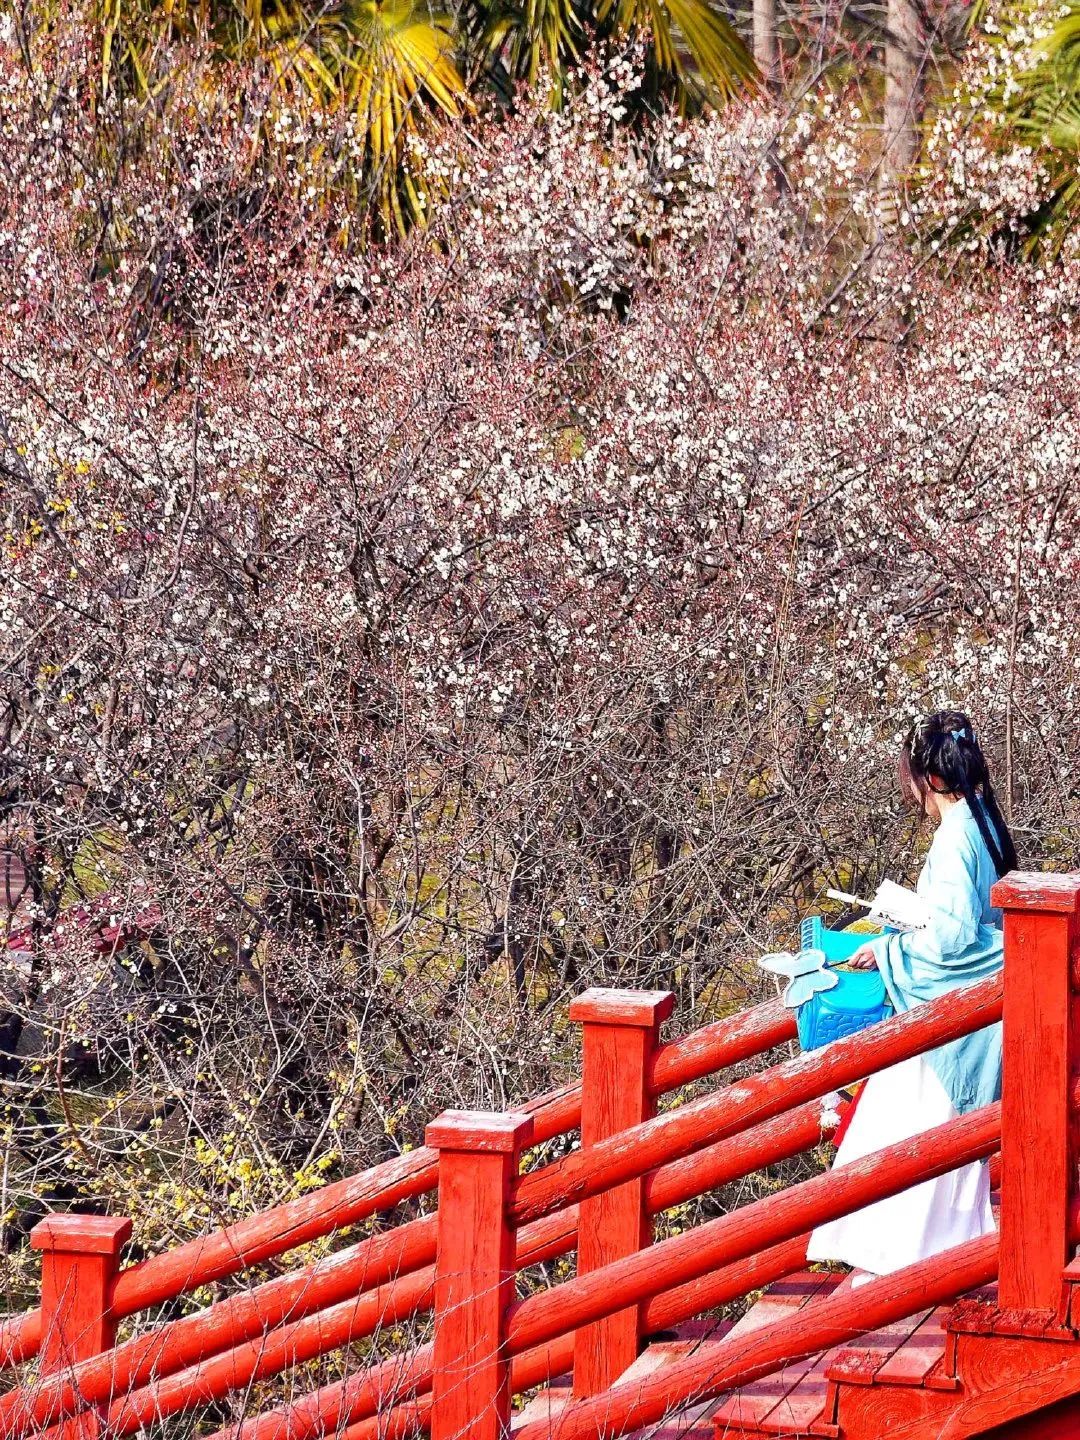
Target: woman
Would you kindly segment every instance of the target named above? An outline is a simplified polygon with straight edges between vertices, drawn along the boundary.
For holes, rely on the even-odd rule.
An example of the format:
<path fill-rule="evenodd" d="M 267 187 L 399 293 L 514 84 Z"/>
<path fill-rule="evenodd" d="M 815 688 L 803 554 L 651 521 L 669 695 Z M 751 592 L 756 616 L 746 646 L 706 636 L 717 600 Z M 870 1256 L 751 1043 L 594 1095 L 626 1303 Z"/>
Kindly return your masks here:
<path fill-rule="evenodd" d="M 899 766 L 904 794 L 938 828 L 916 887 L 934 917 L 924 930 L 881 936 L 860 950 L 851 962 L 856 968 L 878 967 L 898 1013 L 996 972 L 1003 963 L 1002 919 L 989 900 L 993 881 L 1016 867 L 1016 850 L 993 793 L 988 767 L 968 717 L 958 711 L 931 714 L 912 729 L 904 745 Z M 817 1228 L 810 1240 L 808 1259 L 844 1261 L 858 1271 L 854 1283 L 890 1272 L 995 1229 L 986 1162 L 976 1162 Z M 839 1166 L 908 1138 L 1001 1097 L 1001 1028 L 998 1024 L 872 1075 L 861 1094 L 834 1161 Z"/>

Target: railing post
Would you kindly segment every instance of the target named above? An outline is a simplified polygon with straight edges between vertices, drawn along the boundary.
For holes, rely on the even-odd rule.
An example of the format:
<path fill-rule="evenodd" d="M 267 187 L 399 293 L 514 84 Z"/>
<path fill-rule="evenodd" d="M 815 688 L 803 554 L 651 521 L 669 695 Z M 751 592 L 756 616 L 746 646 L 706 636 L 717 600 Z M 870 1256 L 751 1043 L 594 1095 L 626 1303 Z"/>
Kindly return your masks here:
<path fill-rule="evenodd" d="M 660 1025 L 672 1012 L 675 996 L 669 991 L 635 991 L 592 988 L 570 1003 L 570 1018 L 583 1026 L 581 1143 L 583 1149 L 653 1117 L 656 1107 L 649 1086 L 650 1064 L 659 1042 Z M 652 1222 L 646 1212 L 644 1178 L 635 1179 L 582 1202 L 579 1207 L 578 1236 L 578 1274 L 585 1274 L 637 1252 L 652 1242 Z M 588 1396 L 609 1388 L 638 1356 L 641 1334 L 639 1307 L 634 1305 L 576 1331 L 573 1380 L 575 1397 Z"/>
<path fill-rule="evenodd" d="M 434 1295 L 434 1337 L 431 1440 L 504 1440 L 510 1423 L 510 1368 L 505 1346 L 508 1309 L 515 1297 L 515 1233 L 509 1219 L 508 1204 L 521 1150 L 532 1139 L 533 1119 L 526 1115 L 448 1110 L 426 1127 L 426 1144 L 439 1151 L 438 1221 Z"/>
<path fill-rule="evenodd" d="M 1073 1252 L 1070 1233 L 1071 1210 L 1077 1194 L 1077 1148 L 1071 1116 L 1072 1090 L 1080 1057 L 1080 1010 L 1076 994 L 1080 988 L 1080 875 L 1013 873 L 995 884 L 991 900 L 1004 910 L 1005 947 L 999 1305 L 1003 1308 L 1055 1312 L 1061 1301 L 1064 1267 Z"/>
<path fill-rule="evenodd" d="M 131 1234 L 132 1220 L 77 1214 L 52 1214 L 37 1224 L 31 1232 L 31 1246 L 42 1251 L 40 1371 L 42 1375 L 59 1373 L 86 1359 L 110 1349 L 115 1342 L 115 1323 L 109 1311 L 112 1286 L 119 1269 L 119 1253 Z M 96 1440 L 103 1427 L 97 1412 L 88 1412 L 64 1423 L 57 1432 L 65 1440 Z"/>

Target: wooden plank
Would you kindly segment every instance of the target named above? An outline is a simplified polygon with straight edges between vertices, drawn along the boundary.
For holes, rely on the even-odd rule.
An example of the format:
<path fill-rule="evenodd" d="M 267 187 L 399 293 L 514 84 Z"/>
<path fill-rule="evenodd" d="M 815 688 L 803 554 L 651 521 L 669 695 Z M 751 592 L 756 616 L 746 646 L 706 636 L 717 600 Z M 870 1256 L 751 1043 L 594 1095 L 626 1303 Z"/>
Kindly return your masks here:
<path fill-rule="evenodd" d="M 652 1341 L 615 1385 L 639 1384 L 662 1367 L 693 1355 L 720 1354 L 723 1343 L 734 1327 L 731 1320 L 704 1317 L 679 1325 L 676 1332 L 668 1338 Z M 663 1435 L 669 1440 L 701 1427 L 710 1430 L 709 1418 L 714 1404 L 711 1400 L 696 1400 L 679 1409 L 665 1420 L 660 1430 L 651 1429 L 646 1433 L 654 1440 Z"/>
<path fill-rule="evenodd" d="M 798 1381 L 807 1368 L 813 1365 L 817 1357 L 812 1356 L 775 1374 L 763 1378 L 725 1398 L 713 1415 L 714 1431 L 717 1437 L 743 1429 L 756 1428 Z M 799 1273 L 774 1284 L 732 1329 L 730 1338 L 741 1338 L 776 1321 L 796 1313 L 818 1296 L 833 1293 L 845 1277 L 833 1273 L 808 1271 Z"/>
<path fill-rule="evenodd" d="M 835 1347 L 786 1367 L 775 1375 L 740 1393 L 744 1403 L 737 1408 L 732 1407 L 732 1417 L 737 1416 L 745 1429 L 752 1425 L 762 1435 L 797 1436 L 831 1432 L 835 1424 L 837 1401 L 837 1387 L 832 1378 L 833 1368 L 844 1356 L 859 1361 L 858 1367 L 842 1369 L 844 1378 L 850 1381 L 858 1377 L 858 1383 L 869 1385 L 876 1372 L 910 1337 L 931 1312 L 923 1311 L 870 1333 L 861 1339 L 854 1350 L 847 1344 Z"/>
<path fill-rule="evenodd" d="M 719 1436 L 725 1435 L 725 1429 L 772 1433 L 768 1427 L 771 1417 L 778 1413 L 807 1372 L 813 1368 L 821 1358 L 820 1354 L 807 1357 L 734 1393 L 714 1414 L 715 1433 Z"/>
<path fill-rule="evenodd" d="M 843 1378 L 849 1383 L 869 1384 L 873 1383 L 880 1369 L 908 1343 L 916 1330 L 930 1315 L 931 1311 L 921 1311 L 914 1315 L 893 1323 L 867 1335 L 853 1344 L 841 1348 L 841 1353 L 858 1357 L 859 1363 L 843 1367 Z"/>
<path fill-rule="evenodd" d="M 944 1359 L 946 1347 L 946 1334 L 944 1322 L 949 1310 L 943 1307 L 928 1313 L 906 1343 L 898 1349 L 883 1363 L 874 1376 L 874 1383 L 905 1386 L 923 1385 L 930 1372 Z"/>
<path fill-rule="evenodd" d="M 857 1351 L 853 1352 L 849 1344 L 839 1345 L 821 1353 L 806 1370 L 792 1389 L 766 1418 L 762 1428 L 767 1433 L 781 1435 L 833 1434 L 835 1430 L 838 1390 L 831 1374 L 843 1355 L 857 1354 L 862 1364 L 861 1372 L 870 1375 L 908 1339 L 927 1311 L 890 1324 L 868 1334 L 859 1341 Z M 851 1290 L 849 1277 L 840 1288 Z"/>
<path fill-rule="evenodd" d="M 816 1296 L 833 1291 L 844 1277 L 830 1272 L 801 1271 L 772 1284 L 762 1297 L 737 1321 L 730 1333 L 731 1337 L 741 1337 L 777 1320 L 789 1317 L 793 1311 L 798 1311 Z"/>
<path fill-rule="evenodd" d="M 763 1432 L 773 1434 L 808 1434 L 815 1421 L 831 1418 L 823 1413 L 830 1408 L 829 1373 L 835 1362 L 849 1347 L 842 1344 L 784 1368 L 777 1377 L 777 1395 L 773 1408 L 761 1416 L 759 1423 Z M 898 1322 L 866 1337 L 866 1345 L 872 1352 L 880 1351 L 883 1359 L 907 1339 L 918 1317 L 909 1321 Z M 834 1290 L 850 1289 L 849 1276 L 845 1278 Z M 860 1354 L 864 1345 L 860 1340 Z"/>
<path fill-rule="evenodd" d="M 678 1338 L 651 1343 L 615 1384 L 622 1385 L 640 1383 L 663 1366 L 691 1355 L 718 1351 L 733 1327 L 730 1321 L 700 1320 L 680 1327 Z M 710 1400 L 696 1400 L 677 1410 L 656 1427 L 635 1434 L 650 1440 L 712 1440 L 711 1413 L 714 1403 Z M 636 1440 L 632 1434 L 627 1440 Z"/>
<path fill-rule="evenodd" d="M 728 1335 L 734 1327 L 735 1322 L 728 1319 L 719 1319 L 707 1316 L 699 1316 L 680 1323 L 675 1328 L 675 1338 L 679 1340 L 718 1340 Z"/>
<path fill-rule="evenodd" d="M 932 1436 L 957 1402 L 958 1381 L 946 1372 L 946 1354 L 951 1336 L 946 1327 L 952 1308 L 945 1306 L 920 1312 L 901 1324 L 909 1334 L 900 1346 L 879 1345 L 877 1349 L 868 1342 L 896 1341 L 896 1330 L 891 1326 L 877 1336 L 866 1336 L 867 1348 L 850 1349 L 838 1359 L 829 1376 L 836 1388 L 822 1415 L 831 1425 L 821 1433 L 840 1434 L 847 1440 L 879 1440 L 883 1435 L 895 1440 L 912 1425 L 920 1435 Z"/>
<path fill-rule="evenodd" d="M 686 1338 L 661 1341 L 650 1344 L 614 1383 L 619 1386 L 638 1383 L 664 1366 L 693 1354 L 701 1354 L 722 1344 L 729 1329 L 711 1337 Z"/>
<path fill-rule="evenodd" d="M 571 1378 L 568 1374 L 552 1380 L 551 1385 L 540 1390 L 528 1400 L 526 1404 L 512 1416 L 512 1429 L 538 1420 L 553 1421 L 572 1400 Z"/>
<path fill-rule="evenodd" d="M 828 1296 L 809 1310 L 804 1309 L 740 1339 L 728 1338 L 718 1356 L 690 1357 L 662 1370 L 636 1387 L 616 1388 L 606 1395 L 579 1402 L 562 1418 L 558 1440 L 595 1440 L 597 1433 L 614 1435 L 664 1419 L 688 1394 L 721 1396 L 774 1372 L 794 1358 L 840 1342 L 850 1343 L 864 1330 L 868 1315 L 878 1324 L 945 1303 L 950 1297 L 987 1283 L 995 1272 L 997 1253 L 997 1235 L 987 1235 L 969 1241 L 890 1276 L 875 1279 L 856 1292 Z M 520 1440 L 551 1440 L 534 1425 L 520 1431 Z"/>
<path fill-rule="evenodd" d="M 825 1369 L 838 1352 L 838 1348 L 811 1355 L 784 1367 L 773 1379 L 753 1387 L 761 1403 L 756 1423 L 762 1434 L 809 1434 L 809 1425 L 820 1418 L 826 1402 L 827 1392 Z M 839 1290 L 844 1282 L 833 1288 Z"/>
<path fill-rule="evenodd" d="M 828 1394 L 826 1370 L 838 1351 L 825 1351 L 795 1366 L 785 1367 L 784 1375 L 792 1378 L 794 1382 L 763 1419 L 760 1428 L 764 1434 L 787 1435 L 809 1435 L 811 1425 L 822 1417 Z"/>

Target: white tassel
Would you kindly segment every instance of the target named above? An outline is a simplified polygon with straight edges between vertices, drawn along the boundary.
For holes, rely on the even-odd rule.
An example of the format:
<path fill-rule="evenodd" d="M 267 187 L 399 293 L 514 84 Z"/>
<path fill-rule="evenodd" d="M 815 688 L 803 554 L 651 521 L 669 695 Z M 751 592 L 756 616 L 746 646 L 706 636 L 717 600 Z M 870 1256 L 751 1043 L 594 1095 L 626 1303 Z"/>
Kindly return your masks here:
<path fill-rule="evenodd" d="M 841 1119 L 839 1108 L 841 1101 L 840 1095 L 836 1092 L 823 1098 L 820 1122 L 822 1131 L 834 1130 L 839 1126 Z"/>

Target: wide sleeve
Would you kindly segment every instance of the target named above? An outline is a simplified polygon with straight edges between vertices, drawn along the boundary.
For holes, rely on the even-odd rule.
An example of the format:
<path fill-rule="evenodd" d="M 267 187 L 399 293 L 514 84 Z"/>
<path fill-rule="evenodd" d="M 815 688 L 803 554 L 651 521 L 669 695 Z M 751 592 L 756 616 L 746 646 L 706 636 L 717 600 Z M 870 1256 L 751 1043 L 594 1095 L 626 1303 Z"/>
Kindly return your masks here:
<path fill-rule="evenodd" d="M 917 1001 L 932 998 L 944 988 L 977 976 L 968 974 L 980 934 L 982 906 L 978 885 L 977 856 L 963 833 L 937 837 L 929 855 L 918 893 L 931 910 L 931 924 L 918 931 L 881 937 L 872 946 L 887 987 L 898 1009 L 905 1009 Z"/>

